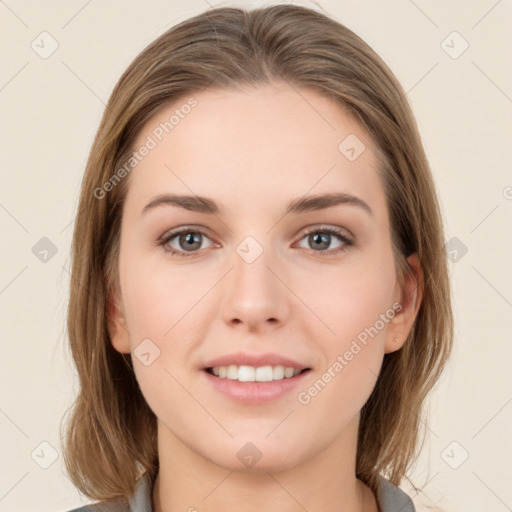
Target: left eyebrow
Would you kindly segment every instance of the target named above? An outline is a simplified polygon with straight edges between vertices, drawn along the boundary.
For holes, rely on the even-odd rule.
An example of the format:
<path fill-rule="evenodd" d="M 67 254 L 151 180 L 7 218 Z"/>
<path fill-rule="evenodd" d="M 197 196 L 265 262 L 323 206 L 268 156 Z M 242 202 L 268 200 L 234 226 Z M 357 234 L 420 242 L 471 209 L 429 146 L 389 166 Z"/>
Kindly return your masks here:
<path fill-rule="evenodd" d="M 373 211 L 367 203 L 358 197 L 344 193 L 330 193 L 332 194 L 313 195 L 297 199 L 293 201 L 288 205 L 285 214 L 295 214 L 318 210 L 324 209 L 340 205 L 346 205 L 357 206 L 361 208 L 371 215 L 373 215 Z"/>
<path fill-rule="evenodd" d="M 330 208 L 339 205 L 348 205 L 360 207 L 369 214 L 373 215 L 371 208 L 366 202 L 355 196 L 344 193 L 329 193 L 331 194 L 313 195 L 296 199 L 289 203 L 285 211 L 285 215 L 290 214 L 297 214 Z M 210 198 L 198 196 L 161 194 L 153 198 L 142 210 L 142 214 L 160 205 L 173 205 L 191 211 L 207 214 L 217 214 L 220 210 L 219 206 Z"/>

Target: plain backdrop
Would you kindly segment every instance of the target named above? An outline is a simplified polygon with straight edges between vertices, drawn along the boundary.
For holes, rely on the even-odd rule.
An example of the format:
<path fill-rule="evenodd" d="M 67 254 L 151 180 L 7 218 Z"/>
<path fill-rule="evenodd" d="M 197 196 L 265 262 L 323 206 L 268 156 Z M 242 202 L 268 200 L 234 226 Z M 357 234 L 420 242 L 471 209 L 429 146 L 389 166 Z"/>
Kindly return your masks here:
<path fill-rule="evenodd" d="M 512 6 L 510 0 L 451 1 L 401 0 L 321 1 L 320 8 L 364 38 L 387 63 L 403 85 L 416 116 L 439 193 L 446 229 L 447 254 L 452 278 L 456 326 L 455 350 L 447 370 L 432 395 L 424 422 L 427 434 L 421 456 L 410 479 L 425 492 L 420 495 L 404 481 L 403 487 L 413 498 L 418 510 L 427 510 L 422 503 L 435 503 L 448 512 L 504 512 L 512 509 L 511 464 L 512 386 L 510 376 L 512 368 L 512 68 Z M 73 487 L 64 470 L 59 439 L 60 423 L 77 390 L 75 371 L 68 349 L 65 328 L 69 273 L 69 251 L 79 187 L 89 150 L 107 99 L 123 71 L 142 49 L 171 26 L 214 5 L 256 7 L 272 2 L 70 0 L 66 1 L 0 0 L 1 31 L 0 102 L 1 113 L 0 220 L 2 231 L 0 277 L 1 339 L 0 378 L 0 511 L 17 512 L 61 512 L 90 502 Z M 318 9 L 312 2 L 295 2 Z"/>

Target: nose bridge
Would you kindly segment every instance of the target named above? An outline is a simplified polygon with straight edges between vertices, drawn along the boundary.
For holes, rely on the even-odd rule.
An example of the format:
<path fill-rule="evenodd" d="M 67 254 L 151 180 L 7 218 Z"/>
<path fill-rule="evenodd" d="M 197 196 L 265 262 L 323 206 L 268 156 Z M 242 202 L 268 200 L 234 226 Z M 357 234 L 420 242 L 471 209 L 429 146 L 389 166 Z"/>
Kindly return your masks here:
<path fill-rule="evenodd" d="M 251 330 L 255 329 L 262 325 L 284 321 L 287 310 L 286 288 L 276 276 L 279 272 L 280 267 L 275 248 L 271 246 L 270 237 L 263 234 L 246 236 L 235 248 L 232 260 L 232 270 L 229 274 L 224 288 L 223 311 L 224 320 L 228 323 L 235 324 L 244 323 Z"/>

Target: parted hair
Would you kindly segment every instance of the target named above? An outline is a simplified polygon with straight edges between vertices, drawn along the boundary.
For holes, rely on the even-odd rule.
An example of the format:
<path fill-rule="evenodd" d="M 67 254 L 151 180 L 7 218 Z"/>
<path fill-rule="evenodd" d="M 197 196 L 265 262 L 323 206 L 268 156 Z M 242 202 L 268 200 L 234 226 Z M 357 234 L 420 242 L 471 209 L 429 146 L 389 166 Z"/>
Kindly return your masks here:
<path fill-rule="evenodd" d="M 452 350 L 453 323 L 447 262 L 444 252 L 442 216 L 432 175 L 415 119 L 403 89 L 387 65 L 367 43 L 341 23 L 319 11 L 296 5 L 276 5 L 250 10 L 233 7 L 211 8 L 172 27 L 152 42 L 132 61 L 113 89 L 91 148 L 81 185 L 71 248 L 70 294 L 67 315 L 67 335 L 79 382 L 77 396 L 60 424 L 65 467 L 77 490 L 93 500 L 109 500 L 132 495 L 138 477 L 147 472 L 154 481 L 159 469 L 156 418 L 143 397 L 135 377 L 130 354 L 121 354 L 113 348 L 107 327 L 109 304 L 119 291 L 119 243 L 123 204 L 130 180 L 128 175 L 99 198 L 97 192 L 129 158 L 142 127 L 166 106 L 208 88 L 231 89 L 284 81 L 294 87 L 306 87 L 334 101 L 358 121 L 371 137 L 379 154 L 378 172 L 386 195 L 397 276 L 402 283 L 409 269 L 406 258 L 416 252 L 422 271 L 423 296 L 413 327 L 400 350 L 386 354 L 374 390 L 361 411 L 356 460 L 356 475 L 377 494 L 379 473 L 398 486 L 418 456 L 422 417 L 426 407 L 426 398 L 440 376 Z"/>

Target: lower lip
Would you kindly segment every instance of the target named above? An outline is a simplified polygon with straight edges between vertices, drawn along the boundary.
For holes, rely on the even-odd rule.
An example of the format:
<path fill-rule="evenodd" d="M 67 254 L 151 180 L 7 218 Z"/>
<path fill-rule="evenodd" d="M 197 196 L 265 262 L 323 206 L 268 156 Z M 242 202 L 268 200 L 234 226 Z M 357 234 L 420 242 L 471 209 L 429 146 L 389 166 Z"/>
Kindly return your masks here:
<path fill-rule="evenodd" d="M 202 372 L 206 377 L 215 390 L 230 398 L 243 404 L 264 404 L 278 399 L 291 391 L 303 381 L 312 370 L 307 370 L 293 377 L 283 379 L 274 381 L 262 382 L 244 382 L 215 376 L 204 370 Z"/>

